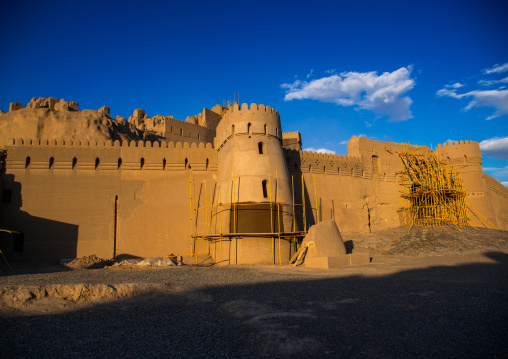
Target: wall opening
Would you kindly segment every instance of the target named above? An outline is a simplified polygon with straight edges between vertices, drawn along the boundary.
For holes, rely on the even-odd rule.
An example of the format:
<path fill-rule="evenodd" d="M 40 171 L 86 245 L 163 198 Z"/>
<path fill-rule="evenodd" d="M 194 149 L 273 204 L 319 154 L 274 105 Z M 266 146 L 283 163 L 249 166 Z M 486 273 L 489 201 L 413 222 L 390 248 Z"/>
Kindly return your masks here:
<path fill-rule="evenodd" d="M 309 165 L 309 172 L 313 171 L 312 170 L 312 165 Z"/>
<path fill-rule="evenodd" d="M 235 133 L 235 127 L 233 124 L 231 130 L 233 136 Z"/>
<path fill-rule="evenodd" d="M 72 161 L 72 169 L 74 169 L 76 167 L 77 163 L 77 159 L 75 156 Z"/>
<path fill-rule="evenodd" d="M 198 133 L 197 138 L 200 139 L 200 134 L 199 135 Z"/>
<path fill-rule="evenodd" d="M 166 168 L 166 164 L 167 164 L 165 157 L 163 160 L 163 170 L 167 169 Z"/>
<path fill-rule="evenodd" d="M 326 174 L 326 166 L 324 166 L 323 169 L 323 173 Z"/>
<path fill-rule="evenodd" d="M 95 169 L 98 169 L 100 162 L 99 158 L 97 157 L 95 160 Z"/>
<path fill-rule="evenodd" d="M 262 182 L 262 186 L 263 196 L 264 198 L 268 198 L 267 184 L 267 180 L 263 180 Z"/>
<path fill-rule="evenodd" d="M 28 155 L 28 157 L 26 157 L 25 166 L 25 168 L 28 168 L 30 164 L 31 159 Z"/>
<path fill-rule="evenodd" d="M 4 189 L 2 192 L 2 203 L 7 203 L 5 204 L 11 203 L 12 195 L 12 190 L 8 189 Z"/>
<path fill-rule="evenodd" d="M 263 142 L 259 142 L 258 144 L 258 148 L 259 154 L 264 154 L 265 152 L 265 146 Z"/>
<path fill-rule="evenodd" d="M 186 171 L 189 167 L 190 168 L 187 157 L 185 160 L 185 169 Z"/>
<path fill-rule="evenodd" d="M 143 169 L 145 162 L 144 158 L 142 157 L 140 160 L 140 169 Z"/>
<path fill-rule="evenodd" d="M 267 132 L 267 126 L 268 125 L 264 124 L 264 132 L 265 136 Z"/>
<path fill-rule="evenodd" d="M 374 175 L 379 173 L 379 157 L 377 155 L 373 155 L 372 158 L 372 165 Z"/>
<path fill-rule="evenodd" d="M 118 163 L 117 168 L 120 169 L 122 165 L 122 158 L 118 158 Z"/>
<path fill-rule="evenodd" d="M 49 160 L 49 169 L 51 169 L 53 167 L 54 163 L 54 157 L 51 157 Z"/>
<path fill-rule="evenodd" d="M 183 129 L 180 129 L 180 136 L 183 136 Z"/>
<path fill-rule="evenodd" d="M 209 160 L 207 157 L 205 164 L 205 170 L 208 170 Z"/>
<path fill-rule="evenodd" d="M 249 122 L 247 126 L 247 130 L 248 134 L 251 134 L 251 123 Z"/>

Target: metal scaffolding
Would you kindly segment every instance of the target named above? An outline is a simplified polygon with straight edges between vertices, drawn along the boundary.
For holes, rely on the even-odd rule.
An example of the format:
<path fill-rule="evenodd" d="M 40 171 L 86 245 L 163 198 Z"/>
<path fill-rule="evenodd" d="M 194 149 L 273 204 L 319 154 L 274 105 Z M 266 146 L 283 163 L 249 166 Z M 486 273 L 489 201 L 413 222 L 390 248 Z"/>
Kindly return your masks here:
<path fill-rule="evenodd" d="M 402 208 L 405 225 L 410 225 L 409 232 L 414 225 L 436 226 L 454 224 L 460 231 L 460 226 L 470 225 L 467 213 L 466 193 L 460 172 L 452 169 L 448 169 L 445 163 L 441 161 L 439 153 L 434 154 L 431 150 L 409 145 L 403 145 L 403 149 L 399 154 L 402 166 L 401 175 L 401 194 L 403 203 Z"/>
<path fill-rule="evenodd" d="M 196 256 L 197 262 L 196 240 L 201 239 L 207 241 L 207 255 L 211 253 L 211 244 L 219 244 L 220 252 L 218 258 L 220 265 L 223 265 L 222 241 L 237 237 L 263 237 L 272 238 L 273 264 L 276 264 L 275 251 L 277 239 L 278 242 L 279 265 L 282 265 L 281 240 L 289 240 L 294 246 L 294 252 L 298 250 L 299 239 L 304 238 L 307 233 L 307 219 L 306 212 L 309 210 L 316 213 L 316 223 L 319 223 L 319 210 L 316 196 L 316 207 L 305 206 L 305 185 L 303 173 L 301 177 L 302 193 L 302 204 L 295 203 L 295 189 L 293 175 L 291 179 L 292 191 L 292 204 L 278 201 L 279 197 L 279 182 L 278 175 L 276 171 L 275 180 L 276 193 L 272 193 L 272 174 L 267 175 L 269 179 L 268 190 L 268 201 L 259 203 L 238 203 L 236 196 L 236 178 L 233 174 L 232 186 L 234 195 L 231 203 L 223 203 L 221 196 L 221 177 L 219 172 L 218 179 L 215 183 L 210 178 L 210 195 L 208 188 L 208 181 L 205 177 L 204 186 L 205 206 L 196 205 L 196 193 L 194 181 L 190 176 L 190 217 L 191 253 Z M 270 230 L 263 232 L 246 232 L 238 231 L 238 212 L 250 206 L 258 206 L 266 205 L 270 213 Z M 297 226 L 296 212 L 300 208 L 302 214 L 303 230 L 299 231 L 295 230 Z M 283 230 L 283 217 L 287 217 L 292 217 L 291 230 Z M 228 216 L 231 220 L 228 230 L 223 228 L 222 215 Z M 234 264 L 238 264 L 237 251 L 235 250 Z M 314 179 L 314 191 L 316 195 L 315 178 Z M 200 214 L 204 211 L 204 216 Z"/>

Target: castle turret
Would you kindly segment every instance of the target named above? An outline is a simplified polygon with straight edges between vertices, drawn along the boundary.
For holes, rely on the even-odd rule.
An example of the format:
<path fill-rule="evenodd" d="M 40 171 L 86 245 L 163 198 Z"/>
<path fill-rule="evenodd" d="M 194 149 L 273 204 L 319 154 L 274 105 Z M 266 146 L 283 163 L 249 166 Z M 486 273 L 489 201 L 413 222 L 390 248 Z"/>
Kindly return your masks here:
<path fill-rule="evenodd" d="M 215 145 L 218 151 L 219 168 L 221 179 L 221 202 L 227 204 L 238 204 L 232 215 L 227 216 L 229 222 L 225 224 L 232 233 L 263 233 L 292 231 L 292 216 L 284 205 L 277 207 L 274 202 L 290 205 L 292 201 L 291 183 L 289 176 L 282 146 L 282 136 L 279 113 L 267 106 L 251 104 L 250 109 L 247 104 L 234 104 L 224 115 L 218 127 Z M 238 257 L 242 257 L 242 253 L 253 253 L 251 246 L 263 247 L 263 251 L 266 255 L 259 256 L 260 250 L 250 258 L 245 254 L 240 261 L 244 263 L 261 262 L 270 262 L 275 257 L 279 261 L 279 244 L 273 247 L 271 238 L 250 238 L 242 237 L 242 246 L 238 245 Z M 280 248 L 282 260 L 286 263 L 289 259 L 290 249 L 289 244 L 285 242 Z M 282 225 L 278 228 L 279 221 Z"/>
<path fill-rule="evenodd" d="M 496 225 L 498 225 L 495 214 L 488 196 L 488 189 L 486 185 L 482 167 L 482 157 L 479 143 L 474 141 L 456 141 L 437 145 L 436 155 L 452 169 L 458 170 L 461 174 L 467 194 L 466 200 L 475 213 L 468 211 L 468 217 L 473 225 L 481 225 L 478 215 L 477 211 L 481 213 L 480 217 L 482 222 L 487 222 L 483 216 Z"/>

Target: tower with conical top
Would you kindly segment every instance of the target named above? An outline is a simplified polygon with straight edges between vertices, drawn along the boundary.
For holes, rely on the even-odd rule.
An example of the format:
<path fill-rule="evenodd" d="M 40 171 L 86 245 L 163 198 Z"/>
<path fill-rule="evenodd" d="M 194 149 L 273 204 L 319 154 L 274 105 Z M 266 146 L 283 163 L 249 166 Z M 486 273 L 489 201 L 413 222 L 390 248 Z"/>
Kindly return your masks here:
<path fill-rule="evenodd" d="M 268 234 L 294 231 L 291 208 L 292 202 L 292 189 L 282 146 L 282 135 L 279 113 L 268 106 L 252 104 L 249 106 L 245 103 L 240 107 L 236 102 L 224 115 L 216 131 L 215 146 L 218 151 L 218 158 L 221 181 L 220 201 L 229 209 L 223 219 L 223 232 L 228 231 L 239 236 L 231 235 L 227 250 L 230 256 L 229 263 L 287 263 L 290 259 L 292 247 L 290 241 Z"/>

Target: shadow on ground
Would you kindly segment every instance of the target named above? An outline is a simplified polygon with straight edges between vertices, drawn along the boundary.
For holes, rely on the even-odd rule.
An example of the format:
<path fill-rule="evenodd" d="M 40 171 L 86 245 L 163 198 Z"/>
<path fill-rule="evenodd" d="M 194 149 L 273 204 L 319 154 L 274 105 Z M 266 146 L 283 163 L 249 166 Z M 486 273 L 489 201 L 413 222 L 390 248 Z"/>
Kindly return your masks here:
<path fill-rule="evenodd" d="M 451 266 L 441 266 L 400 272 L 382 277 L 325 277 L 303 272 L 263 271 L 257 268 L 177 268 L 130 272 L 128 280 L 155 280 L 145 277 L 152 275 L 177 287 L 187 280 L 179 279 L 179 275 L 189 275 L 202 285 L 177 291 L 171 294 L 132 298 L 58 314 L 46 315 L 4 315 L 1 321 L 0 345 L 4 357 L 20 358 L 73 356 L 83 358 L 149 357 L 210 358 L 304 357 L 328 358 L 421 358 L 508 357 L 506 342 L 508 297 L 508 254 L 500 252 L 485 253 L 493 262 Z M 88 273 L 101 273 L 96 269 Z"/>

